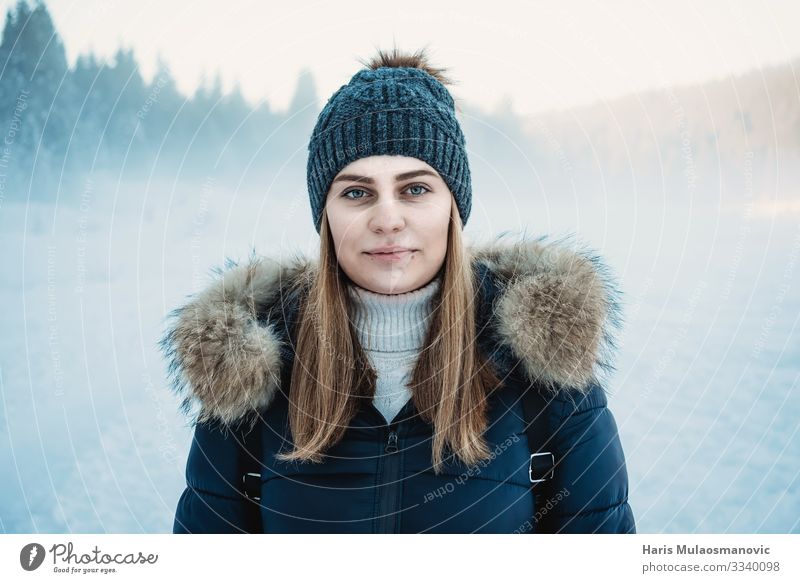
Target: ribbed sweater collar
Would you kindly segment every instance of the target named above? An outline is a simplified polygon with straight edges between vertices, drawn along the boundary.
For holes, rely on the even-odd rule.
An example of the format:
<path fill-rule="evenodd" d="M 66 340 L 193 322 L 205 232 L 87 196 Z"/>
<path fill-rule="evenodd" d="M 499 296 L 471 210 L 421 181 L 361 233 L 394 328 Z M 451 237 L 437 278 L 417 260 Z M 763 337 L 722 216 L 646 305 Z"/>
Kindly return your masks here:
<path fill-rule="evenodd" d="M 385 352 L 395 352 L 421 349 L 429 326 L 434 304 L 433 300 L 440 286 L 442 276 L 439 275 L 426 285 L 416 290 L 400 294 L 384 294 L 376 293 L 353 284 L 348 287 L 354 305 L 353 324 L 364 349 Z"/>

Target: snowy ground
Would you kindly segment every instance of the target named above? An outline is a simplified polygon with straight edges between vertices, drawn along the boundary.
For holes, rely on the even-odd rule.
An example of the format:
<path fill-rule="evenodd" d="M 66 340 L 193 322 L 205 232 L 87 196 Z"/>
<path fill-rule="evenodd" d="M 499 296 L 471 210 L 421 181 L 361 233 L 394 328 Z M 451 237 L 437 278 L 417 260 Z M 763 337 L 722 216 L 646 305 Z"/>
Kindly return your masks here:
<path fill-rule="evenodd" d="M 275 185 L 260 196 L 235 195 L 210 182 L 179 191 L 136 185 L 103 189 L 93 185 L 81 204 L 79 196 L 59 205 L 4 203 L 0 207 L 0 244 L 3 250 L 0 296 L 4 335 L 0 337 L 0 513 L 0 532 L 170 532 L 175 506 L 184 485 L 183 471 L 191 434 L 166 384 L 164 364 L 157 347 L 167 312 L 208 281 L 210 267 L 221 265 L 225 257 L 244 258 L 253 245 L 259 253 L 275 256 L 297 249 L 313 253 L 317 240 L 303 190 Z M 574 233 L 606 258 L 624 289 L 626 326 L 619 340 L 618 370 L 610 381 L 611 402 L 628 460 L 632 504 L 639 532 L 800 532 L 800 381 L 800 213 L 761 213 L 761 207 L 690 208 L 670 203 L 538 206 L 518 200 L 484 200 L 477 188 L 467 236 L 476 240 L 507 229 L 533 235 Z"/>

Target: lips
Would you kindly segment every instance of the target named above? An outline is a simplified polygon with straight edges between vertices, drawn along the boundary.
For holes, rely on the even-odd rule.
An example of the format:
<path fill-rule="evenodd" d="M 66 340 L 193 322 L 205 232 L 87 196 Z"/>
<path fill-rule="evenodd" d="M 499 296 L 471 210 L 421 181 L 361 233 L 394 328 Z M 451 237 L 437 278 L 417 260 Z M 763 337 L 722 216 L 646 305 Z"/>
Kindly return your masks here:
<path fill-rule="evenodd" d="M 372 254 L 385 254 L 400 253 L 408 251 L 414 251 L 414 249 L 408 248 L 402 246 L 394 245 L 389 246 L 385 246 L 376 248 L 365 253 Z"/>
<path fill-rule="evenodd" d="M 405 248 L 399 248 L 392 252 L 383 252 L 379 251 L 371 252 L 364 252 L 375 260 L 385 262 L 392 262 L 401 261 L 412 255 L 417 250 Z"/>

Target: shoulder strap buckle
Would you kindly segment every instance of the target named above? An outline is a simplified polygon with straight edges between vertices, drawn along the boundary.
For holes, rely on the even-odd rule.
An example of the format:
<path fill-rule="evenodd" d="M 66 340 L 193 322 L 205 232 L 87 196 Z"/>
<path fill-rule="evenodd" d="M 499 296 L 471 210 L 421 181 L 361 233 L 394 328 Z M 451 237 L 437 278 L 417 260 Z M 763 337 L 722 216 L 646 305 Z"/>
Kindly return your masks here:
<path fill-rule="evenodd" d="M 539 483 L 553 478 L 555 462 L 554 456 L 551 451 L 534 453 L 530 455 L 529 476 L 531 483 Z"/>
<path fill-rule="evenodd" d="M 242 475 L 243 486 L 243 490 L 246 497 L 251 500 L 256 501 L 260 501 L 261 474 L 259 473 L 249 472 Z"/>

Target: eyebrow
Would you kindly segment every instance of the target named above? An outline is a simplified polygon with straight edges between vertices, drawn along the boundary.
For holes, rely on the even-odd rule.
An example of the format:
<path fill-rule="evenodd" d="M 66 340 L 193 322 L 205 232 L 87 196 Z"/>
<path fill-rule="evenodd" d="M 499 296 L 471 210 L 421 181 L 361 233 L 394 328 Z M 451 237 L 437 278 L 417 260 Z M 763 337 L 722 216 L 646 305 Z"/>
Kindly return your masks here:
<path fill-rule="evenodd" d="M 369 177 L 352 174 L 342 174 L 333 180 L 333 183 L 341 181 L 365 183 L 366 184 L 374 184 L 375 180 Z M 423 175 L 429 175 L 435 177 L 439 176 L 435 173 L 425 169 L 420 169 L 399 174 L 395 176 L 396 182 Z"/>

